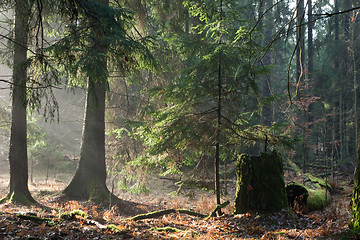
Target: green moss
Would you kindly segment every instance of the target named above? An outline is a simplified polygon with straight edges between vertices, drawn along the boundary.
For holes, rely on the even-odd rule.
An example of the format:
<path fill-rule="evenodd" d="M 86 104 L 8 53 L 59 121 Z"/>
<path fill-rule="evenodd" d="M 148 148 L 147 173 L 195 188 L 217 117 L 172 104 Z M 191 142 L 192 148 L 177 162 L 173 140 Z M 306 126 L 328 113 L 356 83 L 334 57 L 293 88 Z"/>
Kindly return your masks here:
<path fill-rule="evenodd" d="M 248 187 L 250 184 L 251 177 L 250 174 L 250 170 L 251 162 L 249 156 L 246 154 L 242 154 L 238 156 L 238 157 L 236 165 L 237 183 L 237 188 L 235 202 L 235 214 L 244 213 L 248 212 L 249 206 L 249 200 Z"/>
<path fill-rule="evenodd" d="M 261 156 L 249 156 L 245 154 L 240 155 L 238 158 L 236 170 L 237 170 L 237 189 L 235 203 L 235 214 L 248 212 L 250 210 L 278 211 L 287 206 L 287 199 L 283 171 L 283 161 L 282 156 L 275 151 L 271 153 L 261 153 Z"/>
<path fill-rule="evenodd" d="M 312 189 L 305 185 L 296 182 L 292 182 L 290 183 L 289 183 L 288 187 L 293 185 L 301 187 L 305 192 L 307 194 L 306 203 L 305 201 L 307 211 L 321 210 L 323 209 L 330 203 L 331 199 L 331 195 L 329 191 L 325 188 L 318 188 Z M 290 190 L 289 195 L 290 198 L 292 196 L 292 192 Z"/>
<path fill-rule="evenodd" d="M 329 192 L 324 188 L 320 189 L 315 189 L 317 190 L 307 189 L 309 194 L 308 198 L 307 199 L 307 206 L 309 211 L 320 210 L 324 209 L 330 202 L 331 198 L 331 196 Z"/>
<path fill-rule="evenodd" d="M 355 231 L 360 232 L 360 190 L 360 186 L 358 182 L 356 180 L 355 185 L 355 187 L 352 195 L 351 204 L 351 218 L 349 224 L 349 228 L 350 228 Z"/>
<path fill-rule="evenodd" d="M 25 205 L 33 205 L 36 203 L 31 200 L 33 199 L 29 200 L 26 195 L 20 192 L 13 192 L 9 198 L 8 197 L 9 202 L 12 202 Z"/>
<path fill-rule="evenodd" d="M 118 232 L 124 231 L 124 228 L 120 228 L 117 226 L 113 224 L 108 224 L 110 225 L 106 225 L 106 229 L 110 230 L 117 233 Z"/>
<path fill-rule="evenodd" d="M 150 230 L 154 230 L 160 232 L 160 231 L 171 232 L 180 232 L 182 231 L 176 228 L 170 227 L 164 227 L 156 228 L 152 227 L 151 229 L 150 227 Z"/>
<path fill-rule="evenodd" d="M 287 160 L 287 162 L 291 170 L 293 170 L 296 174 L 296 175 L 300 176 L 302 172 L 300 168 L 293 162 L 291 160 Z"/>
<path fill-rule="evenodd" d="M 110 193 L 106 187 L 103 187 L 101 183 L 97 181 L 93 180 L 88 184 L 87 194 L 89 203 L 91 200 L 97 204 L 109 203 L 110 201 Z"/>
<path fill-rule="evenodd" d="M 308 173 L 304 175 L 306 175 L 310 180 L 312 184 L 313 183 L 317 188 L 326 188 L 330 191 L 332 191 L 332 188 L 330 184 L 325 180 L 314 176 Z"/>
<path fill-rule="evenodd" d="M 87 218 L 88 216 L 89 215 L 81 210 L 73 210 L 70 214 L 69 213 L 70 217 L 75 216 L 80 216 L 84 218 Z"/>
<path fill-rule="evenodd" d="M 219 210 L 225 207 L 230 204 L 230 201 L 227 201 L 221 204 L 218 204 L 214 209 L 205 219 L 205 220 L 215 216 L 217 214 L 218 210 Z"/>

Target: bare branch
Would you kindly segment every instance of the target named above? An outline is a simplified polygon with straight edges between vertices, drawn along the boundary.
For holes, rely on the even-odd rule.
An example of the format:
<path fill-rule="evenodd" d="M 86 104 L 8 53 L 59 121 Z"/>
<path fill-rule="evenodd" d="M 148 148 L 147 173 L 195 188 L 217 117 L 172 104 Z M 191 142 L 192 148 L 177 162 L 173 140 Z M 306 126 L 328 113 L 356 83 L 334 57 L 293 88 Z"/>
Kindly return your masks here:
<path fill-rule="evenodd" d="M 334 16 L 343 14 L 354 11 L 359 10 L 360 10 L 360 6 L 358 7 L 356 7 L 342 11 L 331 13 L 315 14 L 312 15 L 315 16 L 319 16 L 323 18 L 328 18 Z"/>
<path fill-rule="evenodd" d="M 61 89 L 63 88 L 51 85 L 46 85 L 42 86 L 40 83 L 39 86 L 35 87 L 31 86 L 26 86 L 27 89 L 39 89 L 52 88 Z M 11 81 L 3 79 L 0 79 L 0 82 L 8 83 L 8 84 L 19 87 L 24 87 L 21 85 L 15 84 Z M 3 89 L 7 89 L 9 88 L 5 88 Z"/>

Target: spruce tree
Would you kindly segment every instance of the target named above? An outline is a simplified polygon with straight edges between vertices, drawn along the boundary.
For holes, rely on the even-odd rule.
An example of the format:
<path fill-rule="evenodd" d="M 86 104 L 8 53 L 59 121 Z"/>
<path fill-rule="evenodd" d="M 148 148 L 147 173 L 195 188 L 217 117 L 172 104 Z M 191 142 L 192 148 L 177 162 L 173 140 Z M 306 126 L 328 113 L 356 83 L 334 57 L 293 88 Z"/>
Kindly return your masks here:
<path fill-rule="evenodd" d="M 63 192 L 68 197 L 95 200 L 99 202 L 119 201 L 116 197 L 110 193 L 106 185 L 105 136 L 105 96 L 109 86 L 109 68 L 114 72 L 124 75 L 132 69 L 142 66 L 151 66 L 151 54 L 144 46 L 145 38 L 133 35 L 133 18 L 131 13 L 125 9 L 110 5 L 108 1 L 87 1 L 82 3 L 75 1 L 68 1 L 61 9 L 61 16 L 69 23 L 64 29 L 63 36 L 54 44 L 50 46 L 45 50 L 48 55 L 52 57 L 53 61 L 68 78 L 68 86 L 87 85 L 87 97 L 79 166 L 73 179 Z"/>

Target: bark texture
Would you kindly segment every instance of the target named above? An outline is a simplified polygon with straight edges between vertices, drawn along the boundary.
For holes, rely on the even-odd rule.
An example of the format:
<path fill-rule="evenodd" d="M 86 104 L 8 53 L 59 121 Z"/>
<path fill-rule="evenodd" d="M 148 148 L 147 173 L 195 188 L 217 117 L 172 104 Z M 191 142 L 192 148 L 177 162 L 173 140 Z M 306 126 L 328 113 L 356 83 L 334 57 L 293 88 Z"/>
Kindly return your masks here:
<path fill-rule="evenodd" d="M 354 176 L 354 188 L 351 201 L 351 217 L 349 225 L 350 228 L 356 231 L 360 231 L 360 157 L 359 159 L 360 153 L 360 147 L 358 144 L 358 148 L 357 161 L 356 168 Z"/>
<path fill-rule="evenodd" d="M 31 195 L 28 188 L 28 170 L 27 147 L 27 129 L 26 114 L 27 98 L 26 93 L 27 71 L 27 49 L 28 43 L 29 21 L 30 14 L 31 9 L 29 1 L 25 0 L 17 0 L 15 3 L 15 33 L 14 56 L 13 78 L 12 95 L 12 109 L 10 142 L 9 154 L 10 172 L 10 191 L 7 197 L 10 201 L 12 201 L 24 204 L 32 204 L 36 202 Z"/>
<path fill-rule="evenodd" d="M 93 35 L 94 37 L 94 49 L 97 53 L 96 65 L 91 66 L 97 69 L 96 74 L 88 76 L 88 83 L 85 115 L 80 156 L 79 166 L 75 175 L 71 182 L 63 192 L 68 197 L 80 199 L 93 200 L 98 203 L 108 202 L 116 199 L 111 194 L 106 185 L 106 181 L 105 144 L 105 95 L 107 83 L 107 60 L 106 58 L 107 46 L 104 40 L 104 35 L 103 30 L 99 27 L 94 29 Z M 103 4 L 108 5 L 108 0 L 98 0 Z M 99 23 L 95 22 L 95 25 Z"/>
<path fill-rule="evenodd" d="M 106 185 L 106 175 L 105 152 L 105 123 L 104 119 L 105 111 L 105 83 L 101 83 L 93 81 L 89 81 L 88 85 L 86 105 L 85 116 L 79 165 L 78 169 L 74 177 L 68 187 L 64 190 L 64 194 L 70 197 L 75 198 L 93 200 L 100 202 L 104 199 L 109 199 L 109 191 Z"/>
<path fill-rule="evenodd" d="M 272 212 L 273 211 L 277 211 L 288 206 L 283 173 L 283 159 L 275 150 L 271 153 L 262 153 L 261 156 L 249 156 L 245 154 L 240 155 L 237 161 L 237 190 L 235 202 L 235 214 L 245 213 L 251 210 L 259 210 Z"/>

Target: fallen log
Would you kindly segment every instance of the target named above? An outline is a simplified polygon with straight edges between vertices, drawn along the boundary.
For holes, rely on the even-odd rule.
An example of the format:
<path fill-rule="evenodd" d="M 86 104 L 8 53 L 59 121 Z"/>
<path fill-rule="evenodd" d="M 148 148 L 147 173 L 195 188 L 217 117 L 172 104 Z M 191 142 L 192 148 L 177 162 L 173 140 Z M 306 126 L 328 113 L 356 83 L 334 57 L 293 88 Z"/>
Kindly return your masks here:
<path fill-rule="evenodd" d="M 318 187 L 312 190 L 309 186 L 294 182 L 290 182 L 286 187 L 286 191 L 287 193 L 289 206 L 293 208 L 294 210 L 302 212 L 307 212 L 324 209 L 330 202 L 331 198 L 330 191 L 326 188 L 322 187 Z"/>
<path fill-rule="evenodd" d="M 144 214 L 140 214 L 130 218 L 130 220 L 136 221 L 139 220 L 154 218 L 160 217 L 164 215 L 167 215 L 173 213 L 181 213 L 197 217 L 203 218 L 207 217 L 207 215 L 201 214 L 190 210 L 182 209 L 164 209 L 166 210 L 162 210 L 148 213 Z"/>
<path fill-rule="evenodd" d="M 226 201 L 226 202 L 217 205 L 214 209 L 209 215 L 205 215 L 194 211 L 183 209 L 168 209 L 157 211 L 152 212 L 144 214 L 140 214 L 130 218 L 129 220 L 133 220 L 134 221 L 147 219 L 160 217 L 166 215 L 173 213 L 180 213 L 189 215 L 201 218 L 208 219 L 215 216 L 218 211 L 219 210 L 225 207 L 229 204 L 230 204 L 230 201 Z"/>

